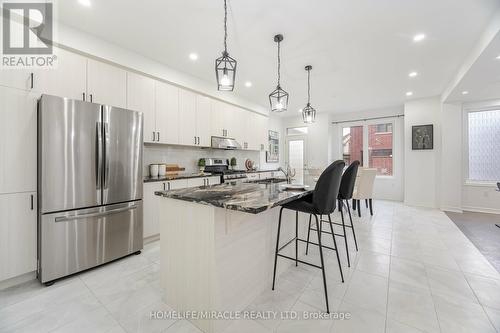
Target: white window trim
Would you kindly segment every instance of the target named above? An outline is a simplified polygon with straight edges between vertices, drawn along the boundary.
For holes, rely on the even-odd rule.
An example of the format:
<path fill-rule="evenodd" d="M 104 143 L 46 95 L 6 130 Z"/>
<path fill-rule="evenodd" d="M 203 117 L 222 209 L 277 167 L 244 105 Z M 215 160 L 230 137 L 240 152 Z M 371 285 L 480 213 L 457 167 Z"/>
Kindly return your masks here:
<path fill-rule="evenodd" d="M 343 128 L 354 126 L 363 126 L 363 167 L 369 167 L 369 157 L 368 146 L 369 142 L 368 137 L 368 125 L 385 124 L 392 124 L 392 133 L 393 137 L 392 144 L 392 153 L 393 171 L 392 175 L 376 175 L 376 178 L 382 180 L 392 180 L 396 178 L 397 174 L 397 167 L 400 163 L 398 154 L 395 151 L 395 146 L 396 122 L 397 117 L 392 118 L 376 119 L 366 120 L 362 120 L 342 123 L 338 124 L 339 126 L 339 140 L 341 157 L 343 157 Z"/>
<path fill-rule="evenodd" d="M 469 145 L 468 118 L 468 114 L 470 113 L 487 111 L 500 110 L 500 100 L 493 101 L 476 103 L 464 104 L 462 108 L 462 116 L 463 134 L 462 139 L 463 173 L 464 176 L 463 183 L 464 186 L 480 187 L 492 187 L 496 188 L 497 186 L 495 181 L 483 181 L 473 180 L 469 179 Z"/>

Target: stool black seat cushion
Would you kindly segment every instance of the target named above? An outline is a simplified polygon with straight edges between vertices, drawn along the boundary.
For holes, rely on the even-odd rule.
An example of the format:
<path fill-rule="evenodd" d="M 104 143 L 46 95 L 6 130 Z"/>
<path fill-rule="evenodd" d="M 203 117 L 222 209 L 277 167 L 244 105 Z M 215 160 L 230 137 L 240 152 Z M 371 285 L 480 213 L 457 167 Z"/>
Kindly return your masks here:
<path fill-rule="evenodd" d="M 302 212 L 310 214 L 312 213 L 315 214 L 320 214 L 315 210 L 313 202 L 313 195 L 311 192 L 311 194 L 285 204 L 282 206 L 288 209 Z"/>
<path fill-rule="evenodd" d="M 356 178 L 360 162 L 356 160 L 351 163 L 342 176 L 341 182 L 339 190 L 338 199 L 343 200 L 348 200 L 352 198 Z"/>
<path fill-rule="evenodd" d="M 341 160 L 337 160 L 327 167 L 320 176 L 317 182 L 314 190 L 311 194 L 288 203 L 284 204 L 283 207 L 289 209 L 311 214 L 326 215 L 333 213 L 336 207 L 336 203 L 340 185 L 342 175 L 342 171 L 345 165 L 345 162 Z"/>

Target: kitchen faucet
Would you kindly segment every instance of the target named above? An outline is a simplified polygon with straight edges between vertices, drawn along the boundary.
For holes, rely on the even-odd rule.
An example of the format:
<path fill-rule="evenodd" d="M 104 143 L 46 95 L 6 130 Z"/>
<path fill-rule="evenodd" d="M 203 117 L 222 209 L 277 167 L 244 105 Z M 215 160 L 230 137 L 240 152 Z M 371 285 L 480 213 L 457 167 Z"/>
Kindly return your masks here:
<path fill-rule="evenodd" d="M 278 168 L 279 171 L 283 172 L 286 178 L 287 184 L 291 184 L 292 179 L 295 175 L 296 173 L 295 169 L 291 169 L 289 165 L 287 165 L 287 167 L 286 171 L 281 167 Z"/>

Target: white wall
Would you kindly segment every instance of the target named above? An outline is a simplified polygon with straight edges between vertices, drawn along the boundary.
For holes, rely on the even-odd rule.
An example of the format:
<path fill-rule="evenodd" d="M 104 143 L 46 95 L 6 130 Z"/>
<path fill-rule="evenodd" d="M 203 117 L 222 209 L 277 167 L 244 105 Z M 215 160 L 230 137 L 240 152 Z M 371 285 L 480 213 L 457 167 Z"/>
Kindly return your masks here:
<path fill-rule="evenodd" d="M 441 165 L 439 189 L 440 195 L 440 206 L 442 210 L 460 212 L 462 211 L 462 191 L 463 177 L 462 173 L 463 159 L 462 153 L 463 149 L 462 130 L 462 106 L 459 102 L 458 104 L 443 104 L 441 108 L 441 115 L 440 119 L 441 125 Z"/>
<path fill-rule="evenodd" d="M 306 160 L 309 168 L 326 168 L 330 162 L 329 157 L 329 148 L 330 144 L 329 139 L 329 133 L 330 115 L 326 113 L 317 114 L 316 121 L 312 124 L 304 124 L 301 116 L 298 112 L 296 116 L 284 118 L 282 125 L 286 140 L 286 129 L 293 127 L 308 127 L 307 143 L 306 150 Z M 286 153 L 286 145 L 284 151 Z M 286 154 L 283 155 L 286 159 Z"/>
<path fill-rule="evenodd" d="M 374 198 L 379 199 L 399 201 L 403 201 L 404 175 L 404 126 L 403 117 L 398 118 L 387 118 L 388 121 L 394 121 L 393 138 L 394 147 L 393 148 L 393 177 L 377 177 L 374 186 Z M 359 124 L 364 124 L 364 119 L 379 117 L 391 117 L 403 114 L 404 110 L 402 106 L 400 107 L 387 107 L 387 108 L 335 114 L 332 114 L 331 119 L 332 122 L 350 122 L 359 121 Z M 341 132 L 342 124 L 332 124 L 330 127 L 330 151 L 332 160 L 342 159 L 341 140 Z"/>
<path fill-rule="evenodd" d="M 441 106 L 439 97 L 410 101 L 405 104 L 404 119 L 405 143 L 404 152 L 405 158 L 404 169 L 405 167 L 404 184 L 404 200 L 405 204 L 416 206 L 431 207 L 438 207 L 439 203 L 438 186 L 436 182 L 439 176 L 438 170 L 441 163 L 440 157 L 441 141 L 440 137 L 441 133 L 440 124 L 440 120 Z M 434 124 L 434 150 L 412 150 L 411 144 L 412 126 L 419 125 L 426 125 L 429 124 Z"/>
<path fill-rule="evenodd" d="M 262 151 L 260 154 L 260 168 L 269 170 L 272 169 L 276 169 L 281 166 L 284 166 L 285 162 L 285 133 L 283 127 L 283 119 L 276 116 L 270 115 L 268 125 L 269 130 L 275 131 L 279 133 L 279 147 L 280 151 L 279 158 L 279 162 L 273 163 L 266 163 L 266 152 Z"/>

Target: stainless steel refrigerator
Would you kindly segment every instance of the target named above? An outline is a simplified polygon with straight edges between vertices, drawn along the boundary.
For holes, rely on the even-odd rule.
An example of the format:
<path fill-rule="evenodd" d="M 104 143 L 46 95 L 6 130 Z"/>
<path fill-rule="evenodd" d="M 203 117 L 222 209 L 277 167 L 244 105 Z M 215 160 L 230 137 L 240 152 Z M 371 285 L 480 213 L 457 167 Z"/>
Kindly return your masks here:
<path fill-rule="evenodd" d="M 47 95 L 42 95 L 38 105 L 38 268 L 38 279 L 43 283 L 50 283 L 57 279 L 119 258 L 141 250 L 143 246 L 142 179 L 143 113 L 98 104 Z"/>

